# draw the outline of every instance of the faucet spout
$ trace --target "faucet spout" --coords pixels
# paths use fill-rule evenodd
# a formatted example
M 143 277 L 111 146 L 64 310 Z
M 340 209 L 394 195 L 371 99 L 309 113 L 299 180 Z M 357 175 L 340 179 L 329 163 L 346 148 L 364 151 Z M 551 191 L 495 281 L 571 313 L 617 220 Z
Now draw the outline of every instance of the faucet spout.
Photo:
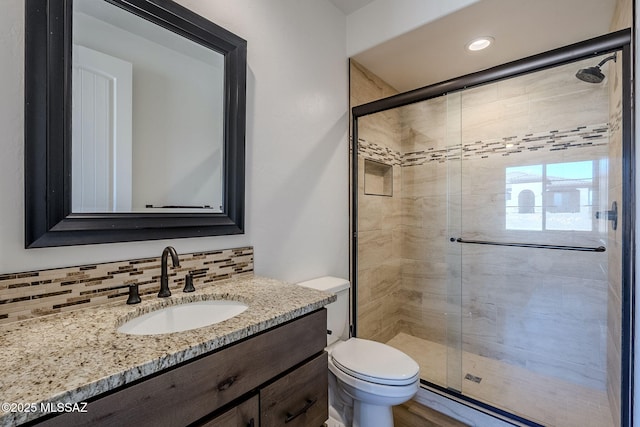
M 161 261 L 161 269 L 160 290 L 157 296 L 162 298 L 171 296 L 171 292 L 169 288 L 168 281 L 168 274 L 167 269 L 168 257 L 170 254 L 172 261 L 173 268 L 180 267 L 179 258 L 177 253 L 175 249 L 171 246 L 167 246 L 163 251 Z

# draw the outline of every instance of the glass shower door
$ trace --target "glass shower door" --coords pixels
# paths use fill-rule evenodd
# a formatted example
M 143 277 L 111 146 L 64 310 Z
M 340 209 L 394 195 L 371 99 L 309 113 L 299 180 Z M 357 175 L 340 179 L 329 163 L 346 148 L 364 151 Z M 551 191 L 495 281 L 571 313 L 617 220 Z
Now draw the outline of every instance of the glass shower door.
M 451 350 L 452 376 L 461 358 L 461 394 L 541 425 L 558 426 L 613 426 L 609 401 L 616 401 L 608 387 L 620 373 L 610 369 L 613 348 L 607 329 L 619 316 L 608 301 L 612 292 L 610 278 L 608 224 L 599 213 L 611 210 L 609 169 L 621 170 L 620 163 L 611 168 L 609 156 L 616 143 L 611 124 L 616 112 L 610 106 L 610 98 L 615 92 L 605 84 L 597 86 L 575 79 L 576 71 L 600 59 L 590 59 L 465 90 L 460 93 L 460 138 L 462 159 L 459 179 L 460 211 L 448 214 L 460 222 L 459 232 L 455 235 L 460 261 L 452 256 L 450 270 L 460 275 L 461 333 L 461 357 Z M 454 299 L 455 286 L 452 278 L 450 290 Z
M 446 257 L 447 266 L 446 289 L 447 293 L 446 322 L 447 371 L 446 388 L 461 393 L 463 389 L 463 352 L 462 329 L 463 325 L 462 280 L 462 246 L 456 241 L 462 232 L 462 210 L 463 206 L 462 189 L 462 161 L 463 155 L 461 142 L 462 132 L 462 110 L 461 106 L 462 98 L 462 92 L 457 92 L 446 95 L 446 127 L 445 138 L 447 150 L 446 168 L 447 172 L 446 201 L 447 233 L 445 237 L 447 246 Z
M 614 201 L 622 212 L 622 163 L 621 60 L 607 62 L 607 80 L 596 85 L 576 79 L 576 71 L 604 60 L 603 55 L 381 111 L 358 118 L 358 191 L 357 336 L 384 342 L 405 352 L 419 363 L 423 384 L 499 410 L 516 418 L 547 426 L 584 426 L 607 427 L 620 425 L 622 281 L 621 230 L 610 219 Z

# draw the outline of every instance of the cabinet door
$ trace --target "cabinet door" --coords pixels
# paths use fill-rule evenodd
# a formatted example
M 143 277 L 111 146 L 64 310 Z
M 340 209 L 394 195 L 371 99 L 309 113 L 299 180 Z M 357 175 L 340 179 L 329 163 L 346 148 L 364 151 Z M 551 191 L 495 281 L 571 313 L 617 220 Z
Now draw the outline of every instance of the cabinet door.
M 259 395 L 255 395 L 238 405 L 217 417 L 199 425 L 199 427 L 260 427 L 259 416 Z
M 290 427 L 321 427 L 328 417 L 328 365 L 327 352 L 323 353 L 260 391 L 260 401 L 261 427 L 285 426 Z

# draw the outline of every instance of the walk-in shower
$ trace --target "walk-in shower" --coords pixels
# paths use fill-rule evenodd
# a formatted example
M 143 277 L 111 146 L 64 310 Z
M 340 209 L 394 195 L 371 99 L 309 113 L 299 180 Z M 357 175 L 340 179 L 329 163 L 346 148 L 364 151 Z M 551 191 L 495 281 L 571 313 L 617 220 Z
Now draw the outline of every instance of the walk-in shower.
M 569 427 L 629 425 L 631 297 L 632 161 L 630 110 L 629 31 L 623 31 L 472 75 L 354 107 L 353 112 L 353 269 L 354 295 L 353 320 L 357 336 L 385 342 L 412 356 L 420 365 L 423 386 L 524 424 Z M 575 76 L 592 75 L 589 85 Z

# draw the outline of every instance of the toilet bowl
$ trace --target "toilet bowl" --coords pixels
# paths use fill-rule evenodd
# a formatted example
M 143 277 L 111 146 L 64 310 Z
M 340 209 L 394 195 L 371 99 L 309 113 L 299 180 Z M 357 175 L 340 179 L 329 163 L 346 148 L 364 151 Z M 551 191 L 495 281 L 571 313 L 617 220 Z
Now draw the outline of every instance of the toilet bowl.
M 330 418 L 326 424 L 331 427 L 337 426 L 354 427 L 393 427 L 392 406 L 406 402 L 414 396 L 419 387 L 419 365 L 406 354 L 385 344 L 360 338 L 348 338 L 348 316 L 349 282 L 335 277 L 323 277 L 298 284 L 307 287 L 337 293 L 337 301 L 327 306 L 328 345 L 326 349 L 329 355 L 329 407 Z
M 412 398 L 419 389 L 419 366 L 410 357 L 398 350 L 378 342 L 355 338 L 351 338 L 334 346 L 329 355 L 329 370 L 336 378 L 338 387 L 347 395 L 353 399 L 353 427 L 375 426 L 384 427 L 393 426 L 392 406 L 404 403 Z

